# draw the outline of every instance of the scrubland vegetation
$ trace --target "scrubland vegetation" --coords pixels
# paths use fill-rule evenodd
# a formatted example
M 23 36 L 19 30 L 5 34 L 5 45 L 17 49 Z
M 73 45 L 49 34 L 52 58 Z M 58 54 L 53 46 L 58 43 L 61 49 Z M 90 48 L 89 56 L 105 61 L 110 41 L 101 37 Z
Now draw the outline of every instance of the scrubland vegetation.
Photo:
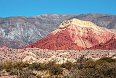
M 74 63 L 68 61 L 62 64 L 56 64 L 56 62 L 55 61 L 51 61 L 47 63 L 34 63 L 30 64 L 25 62 L 15 62 L 7 61 L 3 64 L 0 64 L 0 76 L 2 76 L 6 74 L 4 73 L 8 73 L 8 75 L 15 75 L 16 77 L 17 78 L 116 78 L 116 59 L 115 59 L 111 57 L 103 57 L 99 59 L 95 60 L 94 60 L 90 58 L 85 58 L 84 56 L 80 56 L 82 57 L 78 58 L 76 62 Z

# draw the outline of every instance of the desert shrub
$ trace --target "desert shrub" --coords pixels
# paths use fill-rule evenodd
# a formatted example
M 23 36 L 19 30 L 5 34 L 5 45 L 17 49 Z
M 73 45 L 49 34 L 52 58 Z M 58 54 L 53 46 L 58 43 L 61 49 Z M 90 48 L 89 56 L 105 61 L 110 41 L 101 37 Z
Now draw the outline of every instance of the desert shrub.
M 95 61 L 92 59 L 87 60 L 84 64 L 84 67 L 87 68 L 95 68 Z
M 65 69 L 71 70 L 72 66 L 73 68 L 73 63 L 69 61 L 68 61 L 65 63 L 61 64 L 62 69 L 63 68 L 67 68 Z
M 0 64 L 0 71 L 2 71 L 3 67 L 2 69 L 2 64 Z
M 34 70 L 39 70 L 40 66 L 40 64 L 38 63 L 33 63 L 29 65 L 29 69 Z
M 110 57 L 104 57 L 97 60 L 89 59 L 91 58 L 87 59 L 89 58 L 84 58 L 84 56 L 81 57 L 74 63 L 67 61 L 66 63 L 60 64 L 56 64 L 56 62 L 55 61 L 51 61 L 47 63 L 34 63 L 30 64 L 22 62 L 14 62 L 6 61 L 4 64 L 0 65 L 1 70 L 5 69 L 6 71 L 10 73 L 10 75 L 17 75 L 18 77 L 19 78 L 26 78 L 30 77 L 30 75 L 36 76 L 34 75 L 37 75 L 32 72 L 34 70 L 38 71 L 45 70 L 49 71 L 49 73 L 51 76 L 52 78 L 55 74 L 56 77 L 58 77 L 58 75 L 63 75 L 63 69 L 61 68 L 65 68 L 69 70 L 69 71 L 71 70 L 70 74 L 64 75 L 64 77 L 62 78 L 116 78 L 116 59 L 114 59 Z M 38 78 L 40 77 L 38 74 Z
M 40 67 L 39 70 L 48 70 L 48 69 L 50 66 L 46 63 L 40 63 Z
M 11 72 L 10 71 L 13 67 L 13 62 L 10 62 L 6 61 L 2 66 L 2 68 L 6 70 L 7 72 Z
M 116 76 L 116 63 L 115 59 L 108 57 L 104 57 L 96 61 L 96 72 L 98 72 L 98 76 L 101 77 L 102 75 L 102 78 L 115 78 Z
M 12 68 L 23 70 L 21 69 L 28 67 L 30 65 L 26 62 L 15 62 L 13 63 L 12 64 Z
M 65 74 L 64 78 L 116 78 L 116 60 L 115 62 L 116 59 L 115 59 L 108 57 L 105 57 L 101 58 L 95 61 L 96 60 L 82 58 L 77 61 L 76 64 L 76 65 L 78 69 L 74 69 L 77 71 L 70 73 L 72 74 L 66 75 Z M 80 67 L 79 63 L 80 64 L 82 65 L 81 69 Z
M 47 65 L 47 69 L 48 69 L 51 75 L 59 75 L 63 73 L 63 69 L 62 69 L 60 64 L 56 64 L 56 62 L 55 61 L 51 61 L 46 64 Z
M 103 57 L 101 58 L 97 61 L 101 60 L 106 61 L 110 63 L 112 62 L 116 62 L 116 59 L 114 59 L 111 57 Z
M 84 58 L 86 57 L 82 56 L 81 57 L 76 60 L 78 61 L 76 61 L 74 66 L 80 70 L 81 69 L 85 68 L 85 63 L 88 59 L 89 61 L 89 58 Z
M 86 67 L 84 69 L 80 70 L 80 77 L 83 78 L 115 78 L 116 76 L 116 72 L 115 74 L 116 68 L 116 66 L 114 66 L 115 61 L 113 60 L 115 59 L 108 58 L 107 57 L 99 59 L 94 62 L 95 61 L 91 61 L 89 60 L 85 62 Z
M 17 75 L 18 73 L 17 69 L 11 69 L 9 73 L 11 75 Z
M 53 64 L 49 70 L 51 75 L 59 75 L 63 73 L 63 69 L 59 66 L 61 65 L 55 64 L 54 65 Z
M 79 76 L 79 72 L 75 71 L 77 72 L 73 72 L 69 74 L 65 75 L 63 75 L 63 78 L 79 78 L 80 74 Z
M 32 71 L 28 70 L 20 70 L 19 73 L 19 78 L 28 78 L 32 73 Z
M 36 76 L 37 78 L 41 78 L 42 75 L 38 74 Z

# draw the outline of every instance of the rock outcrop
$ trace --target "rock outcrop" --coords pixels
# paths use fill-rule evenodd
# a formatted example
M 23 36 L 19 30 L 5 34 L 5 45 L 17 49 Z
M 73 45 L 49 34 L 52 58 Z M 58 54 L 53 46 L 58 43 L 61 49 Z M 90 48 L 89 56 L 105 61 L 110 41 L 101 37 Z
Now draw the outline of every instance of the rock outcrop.
M 27 46 L 26 47 L 26 48 L 30 48 L 34 47 L 43 49 L 58 50 L 76 50 L 87 49 L 93 47 L 102 43 L 103 43 L 104 46 L 104 43 L 110 42 L 113 45 L 115 45 L 115 40 L 116 34 L 105 28 L 98 27 L 98 26 L 93 23 L 89 21 L 84 21 L 74 18 L 70 20 L 67 20 L 63 21 L 57 29 L 49 34 L 49 35 L 43 38 L 38 41 Z M 114 42 L 110 40 L 114 39 Z M 114 48 L 112 49 L 116 49 L 116 47 Z M 99 48 L 95 48 L 93 49 L 97 49 Z M 110 49 L 112 48 L 108 48 L 106 49 Z M 109 45 L 108 47 L 110 47 Z M 102 49 L 101 47 L 100 49 Z M 103 49 L 105 49 L 104 47 Z
M 27 43 L 16 40 L 10 40 L 0 37 L 0 48 L 5 48 L 3 49 L 10 48 L 16 48 L 20 46 L 27 45 Z
M 107 50 L 111 50 L 116 49 L 116 39 L 112 39 L 106 42 L 107 43 L 102 43 L 94 46 L 88 49 L 98 49 Z

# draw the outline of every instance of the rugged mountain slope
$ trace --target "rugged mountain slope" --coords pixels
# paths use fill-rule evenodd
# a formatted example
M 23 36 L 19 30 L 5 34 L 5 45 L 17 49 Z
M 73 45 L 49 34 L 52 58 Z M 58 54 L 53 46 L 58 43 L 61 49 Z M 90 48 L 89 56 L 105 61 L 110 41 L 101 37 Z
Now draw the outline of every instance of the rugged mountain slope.
M 0 48 L 6 48 L 4 47 L 13 48 L 11 47 L 16 48 L 18 48 L 16 47 L 27 45 L 26 43 L 18 41 L 19 40 L 10 40 L 0 37 Z
M 116 29 L 116 25 L 115 20 L 116 22 L 116 17 L 115 15 L 101 14 L 43 14 L 43 15 L 28 17 L 22 17 L 24 16 L 16 17 L 0 18 L 0 36 L 7 40 L 13 40 L 15 44 L 15 40 L 17 43 L 17 41 L 22 42 L 28 44 L 32 43 L 44 37 L 57 28 L 63 20 L 69 19 L 76 18 L 83 20 L 91 21 L 95 23 L 97 25 L 103 27 L 112 29 Z M 25 46 L 25 44 L 22 45 Z M 14 48 L 13 46 L 12 48 Z
M 93 23 L 89 21 L 84 21 L 77 19 L 74 18 L 74 19 L 62 21 L 64 22 L 60 24 L 60 25 L 56 30 L 52 32 L 47 36 L 38 41 L 27 46 L 26 47 L 26 48 L 30 48 L 35 47 L 43 49 L 60 50 L 65 50 L 70 49 L 77 50 L 84 49 L 88 49 L 93 47 L 102 43 L 102 44 L 106 43 L 114 45 L 115 49 L 114 47 L 115 50 L 116 48 L 113 42 L 115 42 L 116 38 L 115 40 L 116 35 L 116 34 L 115 34 L 109 30 L 104 28 L 99 27 Z M 110 41 L 112 40 L 114 39 L 114 41 Z M 108 47 L 110 47 L 109 45 Z M 95 49 L 97 49 L 96 47 Z M 105 49 L 104 47 L 103 49 Z
M 104 27 L 110 29 L 116 29 L 116 25 L 115 20 L 116 22 L 116 16 L 115 15 L 103 14 L 80 14 L 80 15 L 72 17 L 72 18 L 76 18 L 81 20 L 90 21 L 101 27 Z
M 37 29 L 34 24 L 31 23 L 26 20 L 28 18 L 24 17 L 16 17 L 14 18 L 8 18 L 4 19 L 1 21 L 0 22 L 0 32 L 2 36 L 8 39 L 14 39 L 21 40 L 25 42 L 30 43 L 43 37 L 44 34 L 42 34 L 46 32 L 41 29 Z
M 25 46 L 25 44 L 23 43 L 29 44 L 27 43 L 31 43 L 43 37 L 44 33 L 46 33 L 46 32 L 40 29 L 36 28 L 37 27 L 33 24 L 25 20 L 27 18 L 25 17 L 14 17 L 16 18 L 12 17 L 14 18 L 7 18 L 0 20 L 0 36 L 4 38 L 5 39 L 7 40 L 0 40 L 1 42 L 4 41 L 6 41 L 3 43 L 6 43 L 6 45 L 9 45 L 10 43 L 7 44 L 7 42 L 9 42 L 9 40 L 12 41 L 14 41 L 13 46 L 9 48 L 17 48 L 21 45 L 18 44 L 16 47 L 15 44 L 15 43 L 20 42 L 22 42 L 22 45 Z
M 94 46 L 88 49 L 102 49 L 109 50 L 116 49 L 116 39 L 112 39 L 106 42 L 107 43 L 102 43 Z
M 55 25 L 58 21 L 59 24 L 59 21 L 54 18 L 56 18 L 58 19 L 55 14 L 55 17 L 54 15 L 52 16 L 51 14 L 50 18 L 48 15 L 45 19 L 44 16 L 46 15 L 42 15 L 38 17 L 28 17 L 30 18 L 19 16 L 21 17 L 14 17 L 4 18 L 0 18 L 0 36 L 6 40 L 0 40 L 1 42 L 4 41 L 6 42 L 3 42 L 7 44 L 5 45 L 10 45 L 6 43 L 8 42 L 6 41 L 12 40 L 10 41 L 14 41 L 14 44 L 18 42 L 22 42 L 24 44 L 21 46 L 25 46 L 25 42 L 27 44 L 29 44 L 38 40 L 42 38 L 51 32 L 55 27 L 50 27 L 55 22 L 52 20 L 56 20 Z M 14 47 L 15 45 L 9 48 L 18 48 L 20 46 L 22 45 L 16 45 L 18 46 Z M 48 20 L 49 19 L 51 20 Z

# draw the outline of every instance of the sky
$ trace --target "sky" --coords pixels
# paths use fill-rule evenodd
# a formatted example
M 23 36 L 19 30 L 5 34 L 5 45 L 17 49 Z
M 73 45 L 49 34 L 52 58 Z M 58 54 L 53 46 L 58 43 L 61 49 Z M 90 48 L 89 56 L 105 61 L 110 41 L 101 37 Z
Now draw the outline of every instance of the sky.
M 116 15 L 116 0 L 0 0 L 0 17 L 1 17 L 5 18 L 3 17 L 19 16 L 25 16 L 29 17 L 30 16 L 34 16 L 42 14 L 80 14 L 93 13 L 110 14 Z

